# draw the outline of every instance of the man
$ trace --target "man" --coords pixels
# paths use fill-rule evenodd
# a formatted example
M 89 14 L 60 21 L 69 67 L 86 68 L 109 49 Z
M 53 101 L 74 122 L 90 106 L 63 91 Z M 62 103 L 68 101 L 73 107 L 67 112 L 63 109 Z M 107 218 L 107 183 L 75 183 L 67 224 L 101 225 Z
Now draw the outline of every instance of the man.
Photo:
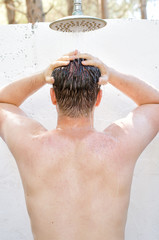
M 124 233 L 128 209 L 131 185 L 135 164 L 140 154 L 156 135 L 159 129 L 159 90 L 134 77 L 122 74 L 108 67 L 98 59 L 88 54 L 84 54 L 74 51 L 58 60 L 42 73 L 13 83 L 0 90 L 0 133 L 16 160 L 22 179 L 27 207 L 35 240 L 124 240 Z M 95 107 L 99 105 L 102 95 L 100 85 L 107 83 L 111 84 L 136 102 L 138 107 L 126 117 L 113 123 L 102 132 L 97 132 L 93 126 L 93 119 Z M 58 114 L 57 129 L 48 131 L 36 121 L 29 119 L 19 107 L 25 99 L 47 83 L 52 83 L 54 87 L 50 90 L 52 102 L 56 107 Z

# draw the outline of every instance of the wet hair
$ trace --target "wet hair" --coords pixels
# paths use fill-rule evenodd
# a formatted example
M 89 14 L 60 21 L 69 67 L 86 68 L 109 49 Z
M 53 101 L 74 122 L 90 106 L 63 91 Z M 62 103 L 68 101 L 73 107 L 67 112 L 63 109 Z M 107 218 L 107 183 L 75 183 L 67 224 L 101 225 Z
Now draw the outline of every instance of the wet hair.
M 76 59 L 72 61 L 71 60 L 68 66 L 59 67 L 55 69 L 52 73 L 55 81 L 53 85 L 58 106 L 60 111 L 66 116 L 73 117 L 71 118 L 84 117 L 82 116 L 88 117 L 92 110 L 96 102 L 97 97 L 100 87 L 98 84 L 99 78 L 101 75 L 100 71 L 97 67 L 91 66 L 82 65 L 82 61 L 85 59 Z

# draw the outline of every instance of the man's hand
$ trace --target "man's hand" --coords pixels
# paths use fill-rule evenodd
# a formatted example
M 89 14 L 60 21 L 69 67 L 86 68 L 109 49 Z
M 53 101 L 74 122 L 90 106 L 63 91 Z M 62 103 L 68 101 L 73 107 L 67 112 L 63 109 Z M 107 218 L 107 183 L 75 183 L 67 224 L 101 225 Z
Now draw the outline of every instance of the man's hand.
M 70 61 L 75 59 L 77 57 L 78 53 L 78 51 L 76 50 L 72 52 L 71 52 L 67 54 L 66 54 L 51 64 L 50 65 L 46 70 L 43 71 L 45 72 L 43 72 L 46 83 L 51 84 L 55 83 L 54 82 L 54 78 L 52 77 L 51 76 L 52 73 L 54 69 L 59 67 L 66 66 L 70 63 Z
M 43 72 L 46 84 L 47 83 L 52 84 L 54 83 L 54 79 L 51 75 L 54 69 L 59 67 L 66 66 L 70 63 L 70 61 L 75 59 L 82 58 L 87 59 L 81 63 L 84 65 L 98 67 L 101 73 L 101 76 L 98 83 L 100 85 L 104 85 L 108 83 L 109 75 L 109 69 L 102 61 L 97 58 L 92 56 L 92 55 L 85 53 L 81 53 L 77 51 L 79 50 L 76 50 L 67 54 L 66 54 L 54 62 Z
M 101 85 L 106 85 L 108 83 L 109 75 L 109 70 L 108 66 L 107 66 L 99 59 L 89 54 L 85 53 L 79 53 L 74 57 L 77 58 L 82 58 L 87 59 L 81 63 L 84 64 L 82 65 L 93 66 L 98 67 L 101 73 L 101 78 L 100 76 L 99 80 L 98 84 Z
M 87 59 L 81 63 L 84 65 L 89 65 L 94 66 L 99 68 L 101 72 L 101 76 L 99 80 L 99 85 L 104 85 L 108 83 L 108 82 L 122 92 L 132 99 L 137 105 L 152 104 L 159 104 L 159 90 L 154 87 L 135 77 L 122 74 L 113 69 L 108 67 L 101 61 L 97 58 L 85 53 L 79 53 L 76 58 L 82 58 Z
M 67 54 L 59 59 L 49 66 L 46 70 L 42 72 L 29 77 L 27 77 L 18 81 L 16 81 L 0 89 L 0 103 L 6 103 L 14 105 L 18 107 L 23 103 L 25 99 L 26 99 L 30 96 L 37 91 L 47 83 L 54 83 L 54 79 L 51 77 L 52 71 L 56 68 L 61 66 L 65 66 L 69 64 L 70 60 L 73 60 L 78 53 L 77 49 L 76 51 Z

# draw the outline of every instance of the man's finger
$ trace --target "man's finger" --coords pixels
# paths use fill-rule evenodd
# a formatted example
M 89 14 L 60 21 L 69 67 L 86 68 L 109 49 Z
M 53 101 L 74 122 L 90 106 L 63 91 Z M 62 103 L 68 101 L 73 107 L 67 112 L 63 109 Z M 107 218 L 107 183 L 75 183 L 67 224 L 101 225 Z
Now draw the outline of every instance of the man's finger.
M 108 82 L 109 77 L 106 75 L 101 77 L 100 76 L 98 84 L 101 85 L 106 85 Z
M 77 58 L 81 58 L 89 60 L 93 59 L 95 58 L 91 55 L 86 53 L 79 53 L 77 56 Z
M 99 67 L 99 63 L 97 61 L 93 60 L 86 60 L 81 62 L 83 63 L 81 64 L 88 66 L 92 66 Z
M 76 51 L 71 52 L 68 54 L 69 56 L 74 55 L 76 55 L 80 53 L 78 50 L 74 50 Z
M 67 55 L 63 56 L 56 60 L 59 61 L 69 61 L 71 57 Z
M 73 56 L 79 54 L 79 52 L 80 51 L 76 50 L 75 51 L 67 53 L 68 54 L 64 54 L 64 56 Z
M 70 61 L 75 59 L 77 57 L 74 55 L 70 56 L 67 55 L 63 56 L 56 61 Z
M 50 84 L 53 84 L 54 82 L 54 78 L 52 77 L 46 77 L 46 82 Z
M 69 61 L 56 61 L 55 63 L 51 64 L 51 70 L 54 70 L 55 68 L 65 66 L 69 64 L 71 62 Z

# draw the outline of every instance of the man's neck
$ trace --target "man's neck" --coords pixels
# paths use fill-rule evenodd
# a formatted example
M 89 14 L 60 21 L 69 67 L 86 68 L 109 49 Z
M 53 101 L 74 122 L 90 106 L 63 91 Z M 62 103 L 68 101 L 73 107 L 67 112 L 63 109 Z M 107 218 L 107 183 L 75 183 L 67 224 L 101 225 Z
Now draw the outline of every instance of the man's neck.
M 57 125 L 56 129 L 67 130 L 79 130 L 77 129 L 82 130 L 93 130 L 94 128 L 94 118 L 92 113 L 89 117 L 70 118 L 70 117 L 59 115 L 58 116 Z

